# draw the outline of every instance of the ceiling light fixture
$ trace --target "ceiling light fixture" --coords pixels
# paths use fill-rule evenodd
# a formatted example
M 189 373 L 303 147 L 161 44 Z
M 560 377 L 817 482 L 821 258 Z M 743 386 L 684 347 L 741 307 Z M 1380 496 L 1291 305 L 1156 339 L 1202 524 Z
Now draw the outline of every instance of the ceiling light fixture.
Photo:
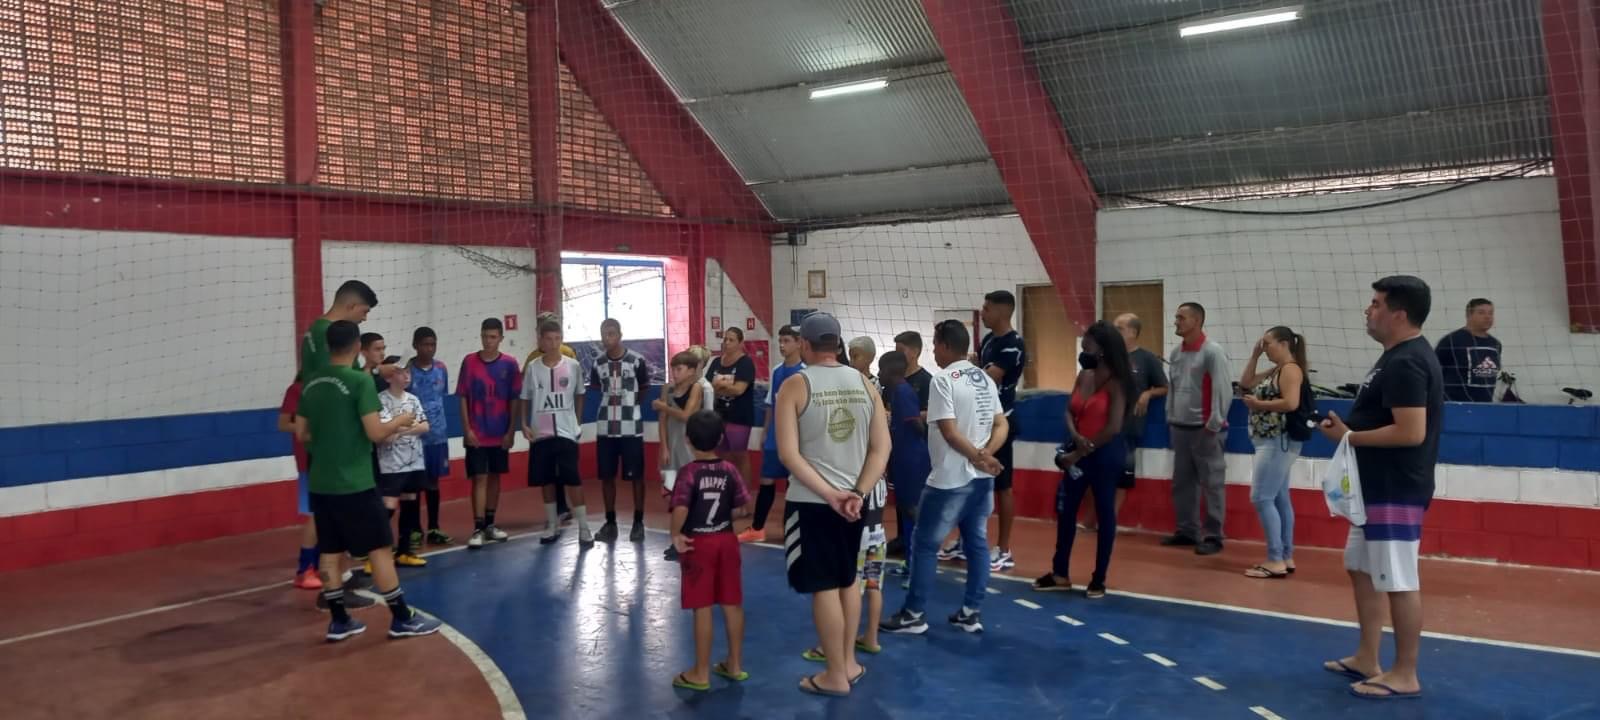
M 880 90 L 886 87 L 890 83 L 885 77 L 868 80 L 848 83 L 817 88 L 810 91 L 809 99 L 816 100 L 825 98 Z
M 1271 10 L 1257 13 L 1229 16 L 1206 22 L 1180 26 L 1180 37 L 1188 37 L 1295 21 L 1301 19 L 1301 8 L 1297 6 Z

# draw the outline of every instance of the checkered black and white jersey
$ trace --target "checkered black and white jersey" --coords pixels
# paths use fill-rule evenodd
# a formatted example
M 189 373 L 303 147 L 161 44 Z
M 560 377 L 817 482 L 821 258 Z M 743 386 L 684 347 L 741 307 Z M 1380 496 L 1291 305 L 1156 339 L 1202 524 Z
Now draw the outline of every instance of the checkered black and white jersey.
M 638 437 L 643 435 L 643 402 L 651 377 L 649 365 L 642 355 L 632 350 L 627 350 L 620 359 L 613 359 L 603 353 L 596 360 L 590 374 L 589 386 L 600 391 L 600 400 L 596 415 L 596 432 L 599 437 Z

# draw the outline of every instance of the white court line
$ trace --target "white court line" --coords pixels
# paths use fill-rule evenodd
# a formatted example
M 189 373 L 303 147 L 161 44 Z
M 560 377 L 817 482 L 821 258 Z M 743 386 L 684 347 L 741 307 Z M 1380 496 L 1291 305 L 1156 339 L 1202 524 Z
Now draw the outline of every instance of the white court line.
M 1031 610 L 1036 610 L 1041 609 L 1041 606 L 1029 600 L 1019 598 L 1014 600 L 1015 604 Z
M 526 714 L 522 705 L 511 688 L 509 680 L 489 655 L 482 648 L 448 624 L 442 624 L 440 633 L 470 660 L 487 682 L 500 707 L 502 720 L 526 720 Z
M 1129 644 L 1129 642 L 1111 633 L 1100 633 L 1099 637 L 1120 646 Z
M 280 581 L 273 583 L 235 591 L 118 615 L 13 637 L 0 640 L 0 647 L 12 644 L 54 636 L 113 623 L 190 607 L 219 600 L 223 600 L 287 586 L 291 584 L 291 581 Z
M 1156 663 L 1168 668 L 1175 667 L 1177 663 L 1156 653 L 1145 653 L 1144 657 L 1151 660 Z
M 1000 591 L 992 587 L 985 587 L 987 594 L 991 594 L 996 595 L 1000 594 Z
M 1275 713 L 1269 709 L 1263 706 L 1254 706 L 1250 708 L 1250 710 L 1266 720 L 1285 720 L 1283 717 Z
M 1058 615 L 1055 616 L 1057 620 L 1074 627 L 1081 626 L 1085 623 L 1065 615 Z
M 1227 690 L 1225 686 L 1205 676 L 1199 676 L 1192 679 L 1203 686 L 1215 691 Z

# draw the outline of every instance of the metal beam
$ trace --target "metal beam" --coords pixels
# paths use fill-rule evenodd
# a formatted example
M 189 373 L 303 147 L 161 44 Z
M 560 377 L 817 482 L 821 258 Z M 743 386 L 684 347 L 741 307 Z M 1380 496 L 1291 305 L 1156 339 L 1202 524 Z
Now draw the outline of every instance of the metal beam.
M 1600 37 L 1600 12 L 1594 0 L 1543 0 L 1542 17 L 1551 108 L 1551 124 L 1570 325 L 1572 332 L 1600 333 L 1600 235 L 1596 218 L 1600 216 Z
M 921 0 L 925 16 L 1002 177 L 1010 196 L 1070 319 L 1082 333 L 1096 318 L 1095 226 L 1099 200 L 1023 44 L 1019 30 L 1003 0 Z

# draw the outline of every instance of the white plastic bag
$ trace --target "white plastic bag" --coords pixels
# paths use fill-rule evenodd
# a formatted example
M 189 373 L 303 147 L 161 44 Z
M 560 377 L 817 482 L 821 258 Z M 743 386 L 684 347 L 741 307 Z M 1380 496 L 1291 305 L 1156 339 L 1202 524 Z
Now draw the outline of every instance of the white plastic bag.
M 1349 442 L 1348 432 L 1342 439 L 1332 456 L 1321 482 L 1321 486 L 1328 508 L 1333 515 L 1346 518 L 1354 525 L 1363 527 L 1366 523 L 1365 508 L 1361 488 L 1359 472 L 1354 451 Z

